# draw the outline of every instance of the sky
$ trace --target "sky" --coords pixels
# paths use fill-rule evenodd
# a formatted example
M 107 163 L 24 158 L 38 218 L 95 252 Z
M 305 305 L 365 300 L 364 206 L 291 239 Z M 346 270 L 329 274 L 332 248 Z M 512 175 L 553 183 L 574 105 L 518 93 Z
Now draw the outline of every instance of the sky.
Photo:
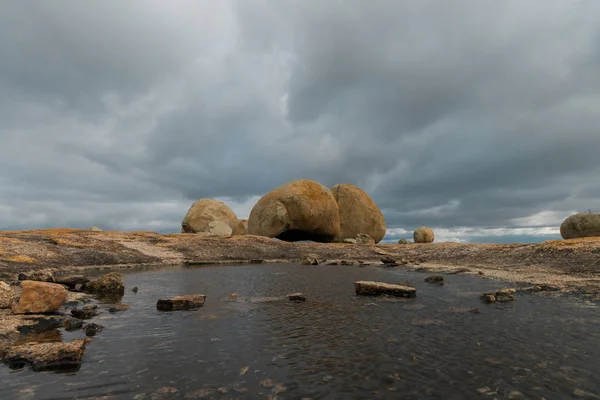
M 352 183 L 366 190 L 383 211 L 388 227 L 387 242 L 410 236 L 421 224 L 434 228 L 437 241 L 490 242 L 538 241 L 559 238 L 559 225 L 570 213 L 600 210 L 600 3 L 596 0 L 452 0 L 376 0 L 258 0 L 84 1 L 4 0 L 0 14 L 0 230 L 66 227 L 179 232 L 181 219 L 195 200 L 206 197 L 222 199 L 242 218 L 247 217 L 257 199 L 274 188 L 294 179 L 313 179 L 329 187 L 339 183 Z

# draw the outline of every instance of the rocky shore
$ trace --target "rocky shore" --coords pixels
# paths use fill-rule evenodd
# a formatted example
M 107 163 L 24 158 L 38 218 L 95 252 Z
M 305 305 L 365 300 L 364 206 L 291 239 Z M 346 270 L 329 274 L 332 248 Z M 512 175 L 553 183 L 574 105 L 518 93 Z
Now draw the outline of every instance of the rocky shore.
M 11 281 L 19 273 L 48 269 L 59 275 L 94 269 L 149 267 L 184 264 L 188 265 L 278 262 L 300 263 L 303 257 L 311 256 L 321 263 L 355 264 L 360 263 L 382 264 L 382 259 L 395 259 L 399 267 L 449 273 L 474 273 L 500 280 L 538 285 L 550 285 L 564 292 L 578 292 L 593 295 L 600 295 L 600 238 L 588 238 L 554 241 L 532 244 L 470 244 L 448 243 L 359 245 L 348 243 L 287 242 L 269 238 L 249 235 L 223 237 L 198 234 L 177 234 L 163 235 L 152 232 L 100 232 L 72 229 L 49 229 L 45 230 L 0 232 L 0 280 Z

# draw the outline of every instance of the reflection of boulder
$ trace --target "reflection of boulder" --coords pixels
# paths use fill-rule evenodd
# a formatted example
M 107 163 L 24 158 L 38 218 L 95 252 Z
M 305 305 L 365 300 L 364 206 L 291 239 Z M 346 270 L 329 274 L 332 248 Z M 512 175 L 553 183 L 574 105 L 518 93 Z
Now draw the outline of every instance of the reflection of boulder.
M 56 312 L 63 304 L 66 300 L 67 296 L 67 291 L 64 286 L 57 284 L 44 282 L 30 281 L 21 281 L 22 292 L 18 303 L 13 306 L 13 313 L 18 314 L 45 313 Z
M 384 217 L 375 202 L 362 190 L 356 186 L 349 184 L 339 184 L 332 187 L 331 190 L 337 202 L 340 215 L 340 235 L 342 239 L 347 238 L 355 238 L 357 234 L 362 233 L 368 234 L 377 243 L 381 241 L 385 235 L 386 231 L 386 225 Z
M 424 226 L 417 228 L 414 232 L 413 238 L 415 243 L 432 243 L 434 240 L 434 235 L 433 231 L 429 228 Z
M 279 187 L 268 193 L 259 200 L 251 211 L 248 221 L 248 234 L 263 236 L 289 241 L 310 240 L 320 242 L 330 242 L 339 237 L 340 229 L 338 205 L 333 195 L 328 188 L 316 182 L 309 180 L 296 180 Z
M 236 214 L 224 203 L 220 201 L 212 199 L 205 198 L 194 202 L 186 214 L 182 221 L 182 233 L 211 233 L 211 222 L 220 221 L 228 225 L 232 232 L 236 231 L 238 224 L 238 220 Z M 212 231 L 216 230 L 213 223 Z
M 596 213 L 580 213 L 569 216 L 561 225 L 560 230 L 561 236 L 565 239 L 572 239 L 586 237 L 600 236 L 600 214 Z

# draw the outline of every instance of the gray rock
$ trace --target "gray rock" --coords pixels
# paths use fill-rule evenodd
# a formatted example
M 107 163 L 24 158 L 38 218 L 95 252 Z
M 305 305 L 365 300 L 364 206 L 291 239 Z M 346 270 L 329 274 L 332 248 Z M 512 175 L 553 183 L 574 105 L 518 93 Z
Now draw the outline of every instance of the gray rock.
M 416 288 L 401 285 L 391 284 L 381 282 L 367 281 L 355 281 L 355 291 L 357 295 L 369 295 L 373 296 L 380 295 L 389 295 L 399 297 L 416 297 Z
M 163 311 L 189 310 L 196 309 L 202 307 L 206 299 L 206 295 L 198 294 L 192 295 L 178 296 L 170 298 L 159 299 L 156 306 L 158 310 Z

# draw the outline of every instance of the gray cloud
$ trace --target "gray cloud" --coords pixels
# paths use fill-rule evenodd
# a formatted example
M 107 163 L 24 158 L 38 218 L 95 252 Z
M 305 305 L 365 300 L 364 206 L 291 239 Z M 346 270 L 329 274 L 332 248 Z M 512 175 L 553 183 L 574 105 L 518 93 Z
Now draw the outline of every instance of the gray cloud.
M 551 226 L 575 210 L 600 209 L 597 185 L 599 175 L 600 109 L 600 4 L 594 1 L 477 1 L 364 2 L 268 1 L 174 2 L 147 1 L 65 2 L 4 2 L 0 22 L 0 228 L 103 225 L 108 228 L 175 231 L 190 202 L 201 197 L 224 197 L 241 213 L 248 213 L 249 201 L 292 179 L 311 178 L 330 186 L 344 181 L 364 187 L 383 209 L 389 229 L 412 229 L 419 224 L 445 229 L 465 228 L 461 238 L 478 237 L 472 229 L 511 228 L 519 221 Z M 529 230 L 521 237 L 536 237 Z M 520 236 L 507 230 L 507 238 Z

